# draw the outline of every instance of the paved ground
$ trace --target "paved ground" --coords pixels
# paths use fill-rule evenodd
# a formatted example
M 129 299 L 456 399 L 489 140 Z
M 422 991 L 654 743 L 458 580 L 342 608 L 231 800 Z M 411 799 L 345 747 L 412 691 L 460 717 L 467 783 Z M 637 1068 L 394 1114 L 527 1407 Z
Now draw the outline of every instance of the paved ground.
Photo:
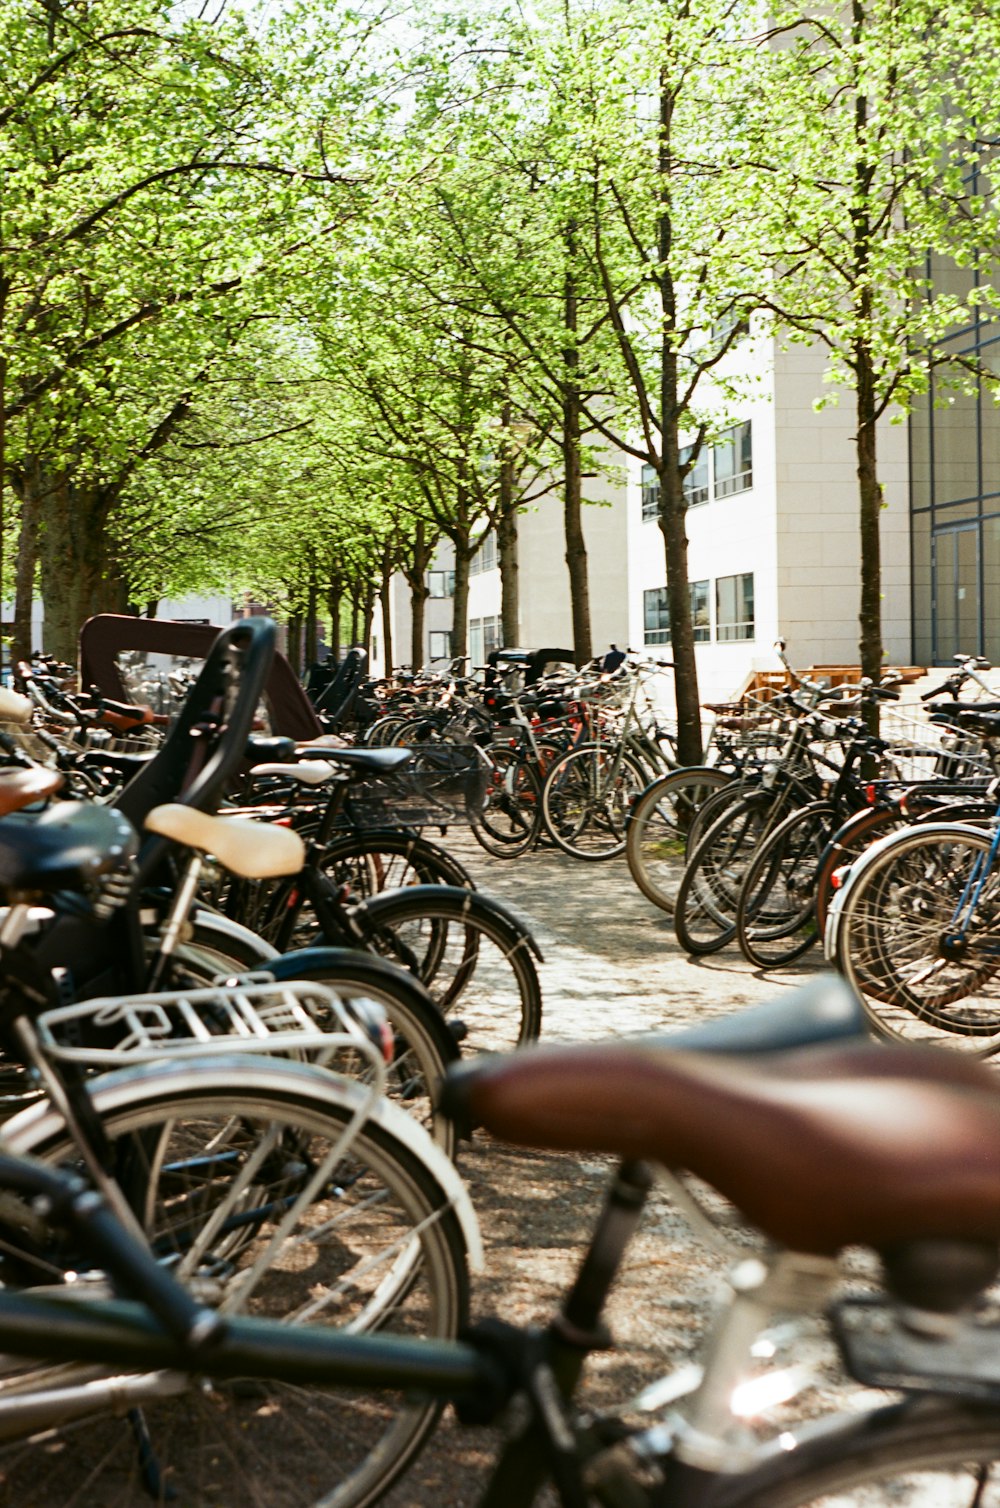
M 511 863 L 487 856 L 470 837 L 448 834 L 449 846 L 470 866 L 480 887 L 504 901 L 530 925 L 543 950 L 543 1037 L 552 1040 L 595 1039 L 640 1031 L 676 1028 L 770 998 L 817 970 L 811 956 L 803 970 L 762 978 L 732 949 L 696 964 L 679 951 L 669 922 L 636 890 L 623 859 L 588 865 L 548 849 Z M 544 1320 L 570 1281 L 600 1202 L 608 1168 L 604 1162 L 513 1150 L 479 1138 L 460 1160 L 484 1229 L 489 1269 L 474 1287 L 473 1316 L 492 1312 L 519 1323 Z M 657 1194 L 648 1209 L 608 1316 L 620 1349 L 593 1358 L 591 1387 L 596 1401 L 624 1398 L 633 1387 L 677 1365 L 696 1347 L 723 1265 L 721 1257 L 700 1247 L 666 1198 Z M 473 1508 L 497 1441 L 491 1430 L 460 1430 L 447 1419 L 416 1468 L 386 1501 L 394 1508 Z
M 818 969 L 818 955 L 808 954 L 800 969 L 762 976 L 744 961 L 735 946 L 697 962 L 686 957 L 676 943 L 671 920 L 645 900 L 632 881 L 624 857 L 599 864 L 576 861 L 550 847 L 513 863 L 490 857 L 468 837 L 450 842 L 451 847 L 472 871 L 480 888 L 509 905 L 533 931 L 546 958 L 541 968 L 544 1004 L 543 1036 L 554 1039 L 572 1040 L 678 1027 L 770 998 Z

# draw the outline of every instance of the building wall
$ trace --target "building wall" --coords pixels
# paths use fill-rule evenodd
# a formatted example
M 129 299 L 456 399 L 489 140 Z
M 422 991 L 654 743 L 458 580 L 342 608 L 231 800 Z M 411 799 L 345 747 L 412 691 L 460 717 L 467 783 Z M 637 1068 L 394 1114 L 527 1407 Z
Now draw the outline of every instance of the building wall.
M 729 360 L 747 374 L 745 397 L 739 403 L 719 404 L 720 422 L 751 422 L 752 486 L 729 496 L 716 496 L 711 488 L 708 500 L 689 507 L 686 517 L 690 582 L 708 582 L 709 641 L 695 645 L 701 699 L 727 699 L 742 686 L 751 668 L 774 668 L 776 662 L 771 647 L 778 632 L 776 593 L 776 548 L 775 435 L 769 343 L 746 340 L 738 344 Z M 670 644 L 648 644 L 644 618 L 644 593 L 666 585 L 664 541 L 656 521 L 642 521 L 641 468 L 636 462 L 631 469 L 629 486 L 630 590 L 630 646 L 669 660 Z M 753 574 L 755 607 L 753 640 L 728 640 L 719 637 L 717 592 L 720 579 Z
M 831 392 L 823 383 L 824 357 L 821 348 L 798 345 L 774 357 L 774 416 L 776 471 L 777 616 L 793 664 L 857 664 L 859 656 L 860 536 L 855 440 L 856 424 L 853 392 L 843 391 L 839 405 L 815 412 L 814 400 Z M 879 471 L 886 501 L 881 520 L 883 639 L 887 663 L 907 664 L 911 655 L 910 566 L 907 441 L 905 425 L 886 420 L 878 431 Z
M 595 655 L 605 652 L 611 643 L 626 645 L 629 632 L 627 498 L 624 482 L 626 470 L 622 457 L 607 457 L 610 476 L 586 478 L 584 488 L 583 530 L 587 549 L 592 645 Z M 520 542 L 521 643 L 528 648 L 550 647 L 573 648 L 573 640 L 568 568 L 566 564 L 562 497 L 549 494 L 522 516 Z M 499 604 L 499 578 L 497 574 L 497 600 Z
M 725 496 L 710 487 L 708 500 L 688 507 L 689 581 L 707 583 L 708 640 L 696 646 L 701 699 L 727 699 L 739 691 L 752 671 L 778 668 L 773 643 L 783 636 L 793 665 L 857 664 L 860 554 L 853 395 L 845 390 L 838 405 L 815 411 L 814 400 L 831 392 L 823 382 L 824 354 L 820 348 L 797 345 L 780 352 L 768 338 L 739 341 L 728 360 L 744 379 L 743 400 L 718 408 L 722 424 L 750 422 L 752 442 L 752 485 Z M 664 545 L 657 522 L 642 520 L 642 469 L 637 461 L 620 456 L 606 478 L 588 481 L 587 496 L 606 505 L 586 508 L 594 653 L 613 643 L 668 660 L 671 646 L 646 633 L 644 594 L 666 586 Z M 523 647 L 572 646 L 561 498 L 551 494 L 522 514 L 520 526 L 520 642 Z M 906 425 L 887 421 L 879 427 L 879 465 L 886 505 L 882 516 L 883 634 L 887 663 L 907 664 L 912 654 L 909 469 Z M 752 638 L 729 639 L 719 631 L 719 583 L 743 576 L 753 577 L 754 615 Z M 500 615 L 500 576 L 497 568 L 471 577 L 469 620 L 478 621 Z M 395 659 L 402 664 L 409 658 L 409 605 L 405 583 L 396 582 Z M 452 600 L 428 599 L 426 613 L 427 632 L 450 629 Z M 433 565 L 447 568 L 451 552 L 443 547 Z

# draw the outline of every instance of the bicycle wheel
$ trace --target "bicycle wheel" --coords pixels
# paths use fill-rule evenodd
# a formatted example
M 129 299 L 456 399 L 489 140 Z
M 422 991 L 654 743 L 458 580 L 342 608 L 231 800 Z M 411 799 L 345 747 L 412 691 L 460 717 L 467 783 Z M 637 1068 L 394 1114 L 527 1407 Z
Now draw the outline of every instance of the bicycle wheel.
M 464 1052 L 503 1052 L 539 1037 L 543 998 L 528 933 L 500 907 L 478 893 L 461 893 L 447 887 L 418 887 L 375 898 L 354 914 L 373 950 L 412 970 L 443 1014 L 453 1022 Z
M 740 890 L 756 848 L 771 827 L 775 803 L 767 793 L 759 792 L 734 802 L 705 834 L 690 855 L 677 894 L 674 913 L 675 932 L 681 946 L 690 954 L 701 956 L 717 951 L 733 940 L 736 933 L 736 914 Z
M 649 783 L 641 767 L 628 753 L 601 745 L 585 745 L 568 754 L 549 771 L 542 789 L 542 815 L 546 830 L 557 846 L 573 857 L 591 861 L 611 859 L 625 850 L 627 821 L 633 800 Z
M 811 948 L 819 938 L 815 910 L 815 893 L 817 866 L 836 815 L 833 805 L 818 802 L 790 814 L 759 847 L 747 870 L 737 903 L 736 938 L 746 959 L 760 968 L 774 968 L 793 962 Z
M 394 1054 L 385 1087 L 386 1096 L 415 1118 L 449 1157 L 454 1156 L 456 1140 L 454 1122 L 439 1111 L 441 1086 L 448 1066 L 459 1058 L 458 1044 L 425 988 L 410 973 L 383 958 L 356 949 L 322 949 L 321 959 L 313 949 L 304 955 L 291 953 L 268 966 L 276 979 L 308 979 L 330 985 L 344 1001 L 373 1001 L 384 1009 L 393 1032 Z M 366 1081 L 369 1070 L 356 1054 L 340 1055 L 330 1066 L 351 1078 Z
M 155 1074 L 113 1074 L 95 1084 L 94 1101 L 114 1150 L 116 1169 L 157 1254 L 207 1301 L 252 1315 L 363 1331 L 377 1328 L 407 1335 L 454 1336 L 466 1319 L 467 1285 L 462 1234 L 448 1195 L 410 1145 L 412 1127 L 399 1136 L 399 1112 L 367 1122 L 317 1191 L 294 1214 L 291 1228 L 272 1254 L 267 1245 L 342 1135 L 357 1095 L 341 1098 L 335 1081 L 300 1065 L 233 1062 L 226 1065 L 169 1065 Z M 253 1504 L 298 1508 L 359 1508 L 374 1501 L 411 1461 L 436 1422 L 439 1406 L 391 1396 L 357 1398 L 342 1390 L 318 1391 L 272 1383 L 189 1384 L 180 1396 L 160 1397 L 154 1377 L 142 1406 L 164 1487 L 184 1503 L 232 1508 Z M 84 1480 L 88 1499 L 108 1508 L 131 1508 L 144 1497 L 136 1443 L 122 1422 L 101 1417 L 71 1431 L 73 1447 L 47 1455 L 43 1492 L 38 1496 L 38 1454 L 11 1461 L 4 1481 L 18 1503 L 69 1503 Z M 56 1113 L 45 1105 L 10 1122 L 12 1148 L 73 1166 L 77 1156 Z
M 834 878 L 837 872 L 890 832 L 905 827 L 941 820 L 946 815 L 949 821 L 966 822 L 988 821 L 994 808 L 974 803 L 953 803 L 946 807 L 940 797 L 933 806 L 933 791 L 928 791 L 922 800 L 910 799 L 905 813 L 895 804 L 887 808 L 876 808 L 855 813 L 831 838 L 821 858 L 817 871 L 816 901 L 818 930 L 821 938 L 825 933 L 830 907 L 836 893 Z
M 861 995 L 876 1030 L 884 1036 L 987 1051 L 1000 1033 L 1000 871 L 988 867 L 991 836 L 974 828 L 942 823 L 907 829 L 887 839 L 856 868 L 843 899 L 837 934 L 837 964 Z M 970 915 L 971 887 L 981 887 Z
M 626 857 L 631 875 L 644 896 L 667 914 L 672 913 L 687 854 L 696 839 L 697 816 L 710 794 L 733 783 L 734 776 L 710 767 L 694 767 L 674 771 L 651 784 L 633 806 L 626 831 Z
M 486 851 L 500 858 L 514 858 L 534 847 L 541 827 L 541 783 L 535 770 L 519 751 L 507 745 L 492 745 L 486 752 L 489 774 L 485 803 L 471 824 L 472 835 Z
M 767 1462 L 723 1485 L 720 1495 L 711 1500 L 721 1508 L 887 1508 L 995 1508 L 1000 1499 L 1000 1470 L 993 1465 L 1000 1457 L 1000 1420 L 995 1409 L 923 1399 L 826 1422 L 770 1451 Z

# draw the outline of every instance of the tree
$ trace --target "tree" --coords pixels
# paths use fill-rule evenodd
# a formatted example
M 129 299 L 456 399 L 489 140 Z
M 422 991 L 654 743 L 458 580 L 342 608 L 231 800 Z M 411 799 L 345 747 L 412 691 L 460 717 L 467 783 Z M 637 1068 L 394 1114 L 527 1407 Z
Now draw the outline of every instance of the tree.
M 3 216 L 0 222 L 0 353 L 3 359 L 4 449 L 0 469 L 14 481 L 26 526 L 22 582 L 33 578 L 30 547 L 39 542 L 51 648 L 68 656 L 81 618 L 116 597 L 107 530 L 129 480 L 186 412 L 193 387 L 230 335 L 234 320 L 260 315 L 278 277 L 294 276 L 303 251 L 340 221 L 354 181 L 328 158 L 331 142 L 322 111 L 337 116 L 365 85 L 351 75 L 350 49 L 371 26 L 357 15 L 337 39 L 332 15 L 314 15 L 307 33 L 297 32 L 302 74 L 287 68 L 290 13 L 257 38 L 237 15 L 195 20 L 156 0 L 48 0 L 45 5 L 9 7 L 0 24 L 0 55 L 8 92 L 0 117 Z M 343 155 L 361 145 L 363 127 L 349 148 L 337 123 Z
M 701 757 L 701 723 L 688 581 L 685 481 L 711 435 L 727 424 L 727 405 L 740 389 L 726 359 L 761 300 L 769 254 L 753 211 L 759 178 L 734 166 L 734 144 L 757 105 L 758 49 L 740 45 L 741 7 L 732 1 L 666 5 L 656 0 L 625 6 L 564 5 L 545 27 L 522 35 L 520 56 L 529 55 L 533 82 L 542 99 L 531 116 L 559 126 L 546 134 L 546 171 L 560 193 L 563 270 L 563 353 L 558 375 L 563 400 L 563 442 L 568 454 L 579 449 L 578 423 L 656 472 L 659 482 L 677 706 L 679 756 L 695 764 Z
M 851 5 L 805 16 L 794 6 L 779 7 L 769 57 L 768 109 L 757 148 L 773 184 L 765 202 L 775 241 L 785 250 L 771 305 L 795 335 L 821 341 L 829 353 L 831 379 L 854 390 L 861 563 L 859 645 L 862 674 L 877 680 L 882 669 L 880 514 L 884 503 L 878 460 L 878 425 L 894 406 L 901 415 L 929 383 L 960 383 L 970 374 L 994 381 L 948 347 L 949 335 L 972 317 L 976 302 L 997 308 L 996 290 L 968 282 L 963 295 L 945 289 L 939 273 L 992 259 L 1000 230 L 996 200 L 969 188 L 977 171 L 990 183 L 998 128 L 996 80 L 991 64 L 1000 45 L 1000 26 L 994 10 L 961 0 L 942 8 L 922 0 L 852 0 Z

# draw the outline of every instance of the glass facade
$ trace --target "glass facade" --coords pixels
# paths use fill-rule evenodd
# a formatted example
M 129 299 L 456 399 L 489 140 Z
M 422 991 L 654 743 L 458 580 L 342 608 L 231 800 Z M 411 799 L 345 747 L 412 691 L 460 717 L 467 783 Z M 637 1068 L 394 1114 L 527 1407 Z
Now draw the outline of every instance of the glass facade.
M 959 391 L 939 381 L 914 402 L 909 424 L 912 579 L 913 656 L 916 663 L 946 665 L 958 654 L 981 654 L 1000 662 L 1000 407 L 980 377 L 971 391 Z M 943 345 L 947 353 L 969 357 L 978 367 L 1000 371 L 1000 321 L 982 306 L 970 322 L 955 327 Z M 976 267 L 958 268 L 931 256 L 925 269 L 935 291 L 965 298 L 974 287 L 996 283 L 996 270 L 985 256 Z

